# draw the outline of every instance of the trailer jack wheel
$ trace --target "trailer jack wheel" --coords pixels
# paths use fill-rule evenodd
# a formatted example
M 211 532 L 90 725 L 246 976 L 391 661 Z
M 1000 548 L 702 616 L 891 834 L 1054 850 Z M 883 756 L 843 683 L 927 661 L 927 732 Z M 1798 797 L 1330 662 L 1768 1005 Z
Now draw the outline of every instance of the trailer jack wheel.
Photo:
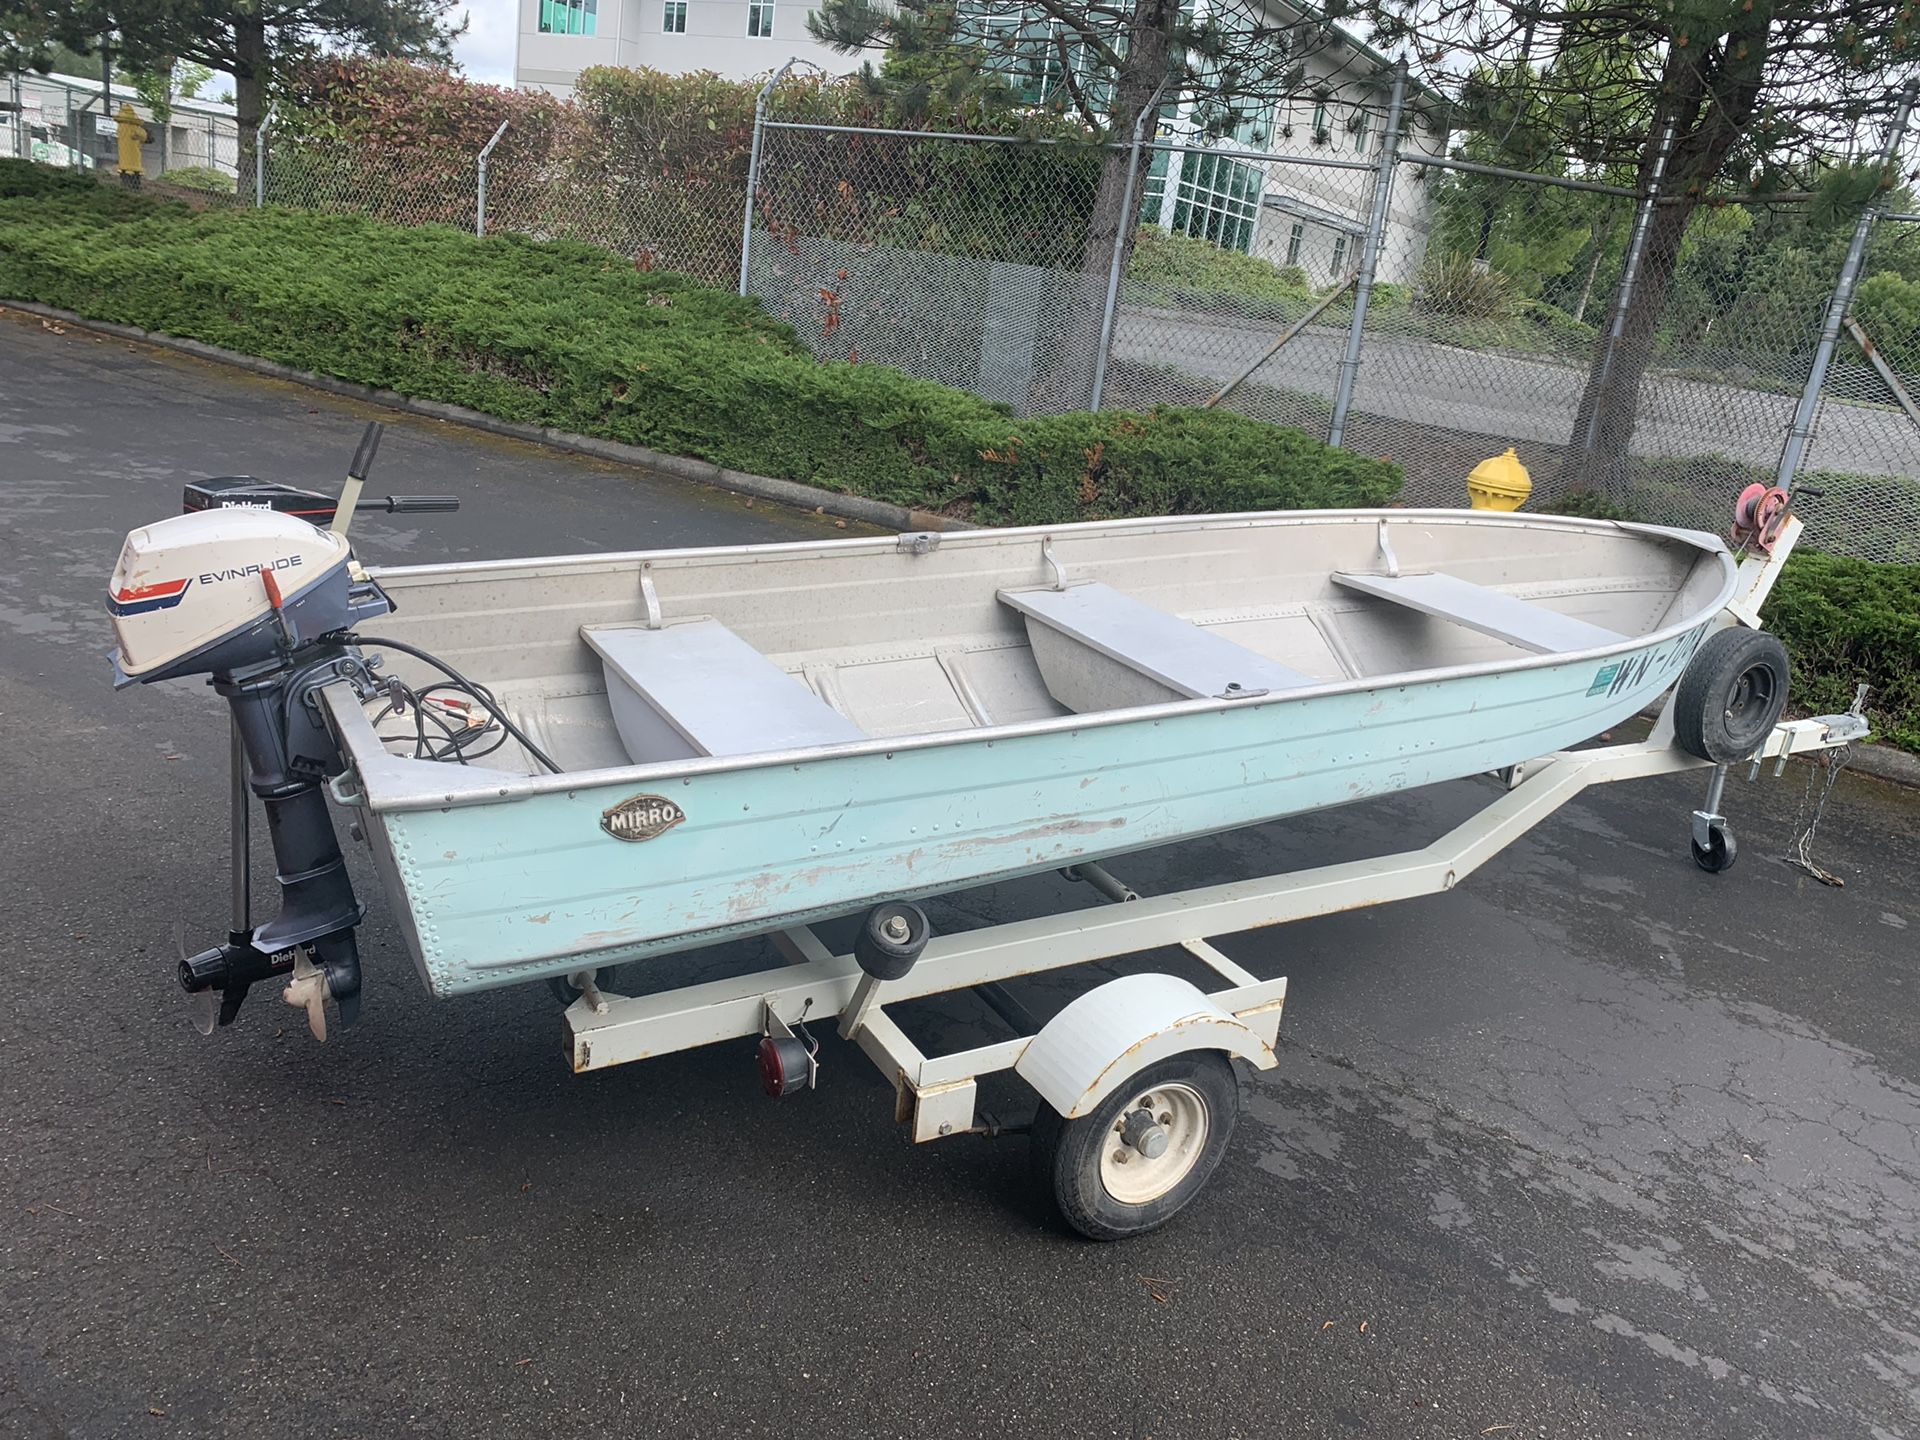
M 1163 1225 L 1195 1198 L 1222 1160 L 1242 1106 L 1239 1077 L 1227 1055 L 1211 1050 L 1186 1052 L 1148 1066 L 1125 1081 L 1086 1116 L 1068 1120 L 1043 1102 L 1032 1127 L 1031 1156 L 1036 1181 L 1051 1194 L 1066 1224 L 1091 1240 L 1114 1240 L 1146 1233 Z
M 1692 856 L 1699 868 L 1710 873 L 1721 873 L 1731 868 L 1737 859 L 1738 849 L 1733 833 L 1722 824 L 1712 824 L 1707 827 L 1704 843 L 1697 835 L 1690 840 Z

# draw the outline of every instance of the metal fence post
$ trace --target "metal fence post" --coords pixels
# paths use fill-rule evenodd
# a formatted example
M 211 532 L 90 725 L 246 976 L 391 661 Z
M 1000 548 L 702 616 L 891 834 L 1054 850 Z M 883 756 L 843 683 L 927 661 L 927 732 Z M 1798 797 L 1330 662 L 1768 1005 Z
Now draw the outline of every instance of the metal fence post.
M 1327 438 L 1329 446 L 1340 445 L 1354 392 L 1364 335 L 1364 326 L 1386 229 L 1393 182 L 1398 156 L 1408 74 L 1408 65 L 1403 55 L 1395 67 L 1386 131 L 1376 175 L 1372 205 L 1359 268 L 1351 323 L 1339 374 Z
M 1866 246 L 1883 207 L 1884 190 L 1876 189 L 1861 212 L 1834 288 L 1808 376 L 1795 410 L 1776 472 L 1776 485 L 1789 491 L 1811 440 L 1824 382 L 1864 264 Z M 1917 82 L 1910 82 L 1903 91 L 1880 158 L 1879 177 L 1884 180 L 1888 167 L 1896 165 L 1914 102 Z
M 256 131 L 255 144 L 255 208 L 264 208 L 265 172 L 268 134 L 277 109 L 277 101 L 269 105 Z
M 70 144 L 70 166 L 75 172 L 84 174 L 86 167 L 86 138 L 83 131 L 94 97 L 89 97 L 75 110 L 71 92 L 65 92 L 65 96 Z
M 773 90 L 798 58 L 790 57 L 769 79 L 759 92 L 756 100 L 748 169 L 741 244 L 738 293 L 742 298 L 749 293 L 749 255 L 762 148 L 763 133 L 767 104 Z
M 1599 399 L 1589 416 L 1581 453 L 1590 454 L 1596 442 L 1606 389 L 1639 277 L 1640 267 L 1671 149 L 1675 125 L 1669 121 L 1663 132 L 1646 189 L 1641 198 L 1623 264 L 1622 277 L 1615 296 L 1608 327 L 1606 344 L 1600 356 L 1598 377 L 1592 392 Z
M 1161 97 L 1169 77 L 1162 80 L 1136 117 L 1132 128 L 1128 167 L 1106 285 L 1088 408 L 1094 413 L 1102 409 L 1105 376 L 1117 313 L 1117 301 L 1122 275 L 1130 248 L 1130 233 L 1136 223 L 1135 200 L 1147 122 L 1157 117 Z
M 504 119 L 477 156 L 477 182 L 475 235 L 479 238 L 484 238 L 486 231 L 486 221 L 489 163 L 491 154 L 509 127 L 510 121 Z

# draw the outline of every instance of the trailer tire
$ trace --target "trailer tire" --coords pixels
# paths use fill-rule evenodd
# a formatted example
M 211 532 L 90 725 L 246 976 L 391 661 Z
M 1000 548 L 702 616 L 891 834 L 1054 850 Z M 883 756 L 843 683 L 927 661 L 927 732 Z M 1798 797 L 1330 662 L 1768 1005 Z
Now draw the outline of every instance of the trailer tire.
M 1732 764 L 1753 755 L 1778 721 L 1786 703 L 1790 669 L 1786 647 L 1770 633 L 1738 627 L 1721 631 L 1709 639 L 1691 659 L 1681 677 L 1674 700 L 1675 740 L 1684 751 L 1715 764 Z
M 1229 1057 L 1220 1051 L 1194 1049 L 1159 1061 L 1128 1078 L 1088 1115 L 1068 1120 L 1043 1101 L 1032 1127 L 1030 1156 L 1036 1183 L 1051 1196 L 1067 1226 L 1091 1240 L 1109 1241 L 1149 1233 L 1173 1218 L 1200 1192 L 1223 1159 L 1241 1108 L 1240 1078 Z M 1151 1117 L 1164 1126 L 1168 1144 L 1162 1153 L 1150 1158 L 1120 1138 L 1129 1117 L 1150 1098 L 1158 1100 Z

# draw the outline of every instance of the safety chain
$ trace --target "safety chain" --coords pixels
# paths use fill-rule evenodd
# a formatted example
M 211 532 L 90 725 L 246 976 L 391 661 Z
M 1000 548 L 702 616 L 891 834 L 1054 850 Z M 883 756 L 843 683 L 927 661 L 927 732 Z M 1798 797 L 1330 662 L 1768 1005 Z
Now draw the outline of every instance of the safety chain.
M 1852 746 L 1844 744 L 1822 754 L 1809 765 L 1805 788 L 1796 821 L 1796 832 L 1785 861 L 1802 869 L 1822 884 L 1838 888 L 1844 886 L 1845 880 L 1816 862 L 1812 856 L 1817 830 L 1840 773 L 1850 758 Z M 1826 779 L 1816 802 L 1813 795 L 1816 775 L 1821 767 L 1826 769 Z

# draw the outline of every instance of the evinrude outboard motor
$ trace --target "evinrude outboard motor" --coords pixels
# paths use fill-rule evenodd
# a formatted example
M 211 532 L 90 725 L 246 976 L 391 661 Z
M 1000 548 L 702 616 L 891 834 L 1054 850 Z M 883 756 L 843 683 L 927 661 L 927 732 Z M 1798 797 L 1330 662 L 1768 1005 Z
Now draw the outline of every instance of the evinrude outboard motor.
M 129 533 L 112 576 L 107 604 L 120 646 L 113 658 L 116 687 L 204 674 L 231 708 L 234 764 L 234 919 L 226 944 L 180 958 L 179 983 L 204 1002 L 201 1029 L 211 1032 L 216 995 L 219 1024 L 231 1023 L 252 984 L 289 973 L 288 1001 L 306 1007 L 316 1035 L 324 1039 L 323 996 L 336 1002 L 343 1025 L 357 1015 L 360 973 L 354 929 L 362 919 L 321 788 L 345 763 L 321 716 L 316 689 L 340 678 L 370 689 L 373 666 L 352 642 L 351 627 L 394 609 L 383 590 L 358 567 L 344 534 L 383 432 L 376 422 L 363 435 L 338 506 L 322 495 L 235 476 L 188 486 L 185 513 Z M 264 805 L 283 900 L 278 916 L 255 929 L 249 921 L 247 787 Z M 385 497 L 388 512 L 457 510 L 452 497 Z M 304 516 L 327 517 L 333 528 L 321 529 Z

